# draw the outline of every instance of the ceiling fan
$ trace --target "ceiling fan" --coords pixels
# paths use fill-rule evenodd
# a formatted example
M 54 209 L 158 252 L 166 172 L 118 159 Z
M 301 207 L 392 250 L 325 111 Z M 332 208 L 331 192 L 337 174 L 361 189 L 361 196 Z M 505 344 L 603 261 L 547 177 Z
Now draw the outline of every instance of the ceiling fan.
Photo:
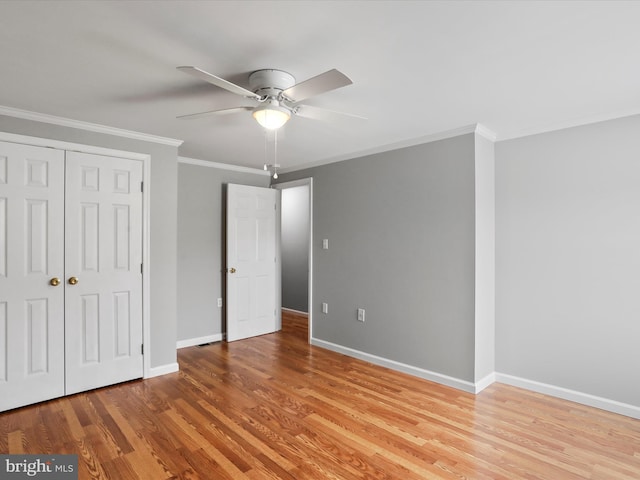
M 256 106 L 243 106 L 178 116 L 177 118 L 198 118 L 208 116 L 250 111 L 259 124 L 267 129 L 274 130 L 284 125 L 293 115 L 315 119 L 329 119 L 337 115 L 343 115 L 363 119 L 356 115 L 347 114 L 298 103 L 311 97 L 349 85 L 353 83 L 347 76 L 337 70 L 333 69 L 296 84 L 295 78 L 289 72 L 273 69 L 263 69 L 252 72 L 249 76 L 249 89 L 240 86 L 193 66 L 181 66 L 176 68 L 183 72 L 256 102 Z

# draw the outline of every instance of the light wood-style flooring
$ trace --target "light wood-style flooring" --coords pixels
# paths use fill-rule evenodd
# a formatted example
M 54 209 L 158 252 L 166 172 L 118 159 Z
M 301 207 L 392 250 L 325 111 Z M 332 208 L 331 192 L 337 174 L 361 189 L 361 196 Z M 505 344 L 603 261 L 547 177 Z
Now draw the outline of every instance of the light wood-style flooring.
M 308 345 L 305 317 L 289 313 L 283 320 L 283 332 L 237 342 L 186 348 L 179 351 L 180 372 L 147 380 L 135 381 L 15 410 L 0 414 L 0 453 L 78 453 L 80 479 L 161 479 L 172 478 L 217 480 L 270 479 L 286 480 L 419 479 L 500 479 L 505 480 L 640 479 L 640 421 L 496 383 L 477 396 L 432 383 Z

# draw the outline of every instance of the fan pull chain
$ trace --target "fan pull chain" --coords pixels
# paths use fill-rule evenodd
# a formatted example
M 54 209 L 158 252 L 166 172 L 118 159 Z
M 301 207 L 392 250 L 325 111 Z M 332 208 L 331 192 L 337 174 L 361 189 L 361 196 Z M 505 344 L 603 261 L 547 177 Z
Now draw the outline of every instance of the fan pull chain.
M 279 165 L 277 163 L 277 131 L 273 131 L 274 139 L 274 157 L 272 165 L 268 163 L 268 140 L 269 130 L 265 129 L 265 136 L 264 153 L 265 161 L 263 167 L 263 171 L 268 171 L 272 174 L 274 179 L 277 179 L 278 177 L 277 169 Z
M 265 128 L 264 133 L 265 133 L 264 138 L 264 163 L 263 170 L 266 171 L 268 170 L 267 146 L 268 142 L 267 136 L 268 132 Z
M 277 135 L 278 131 L 276 129 L 274 132 L 274 169 L 273 178 L 276 179 L 278 178 L 277 169 L 278 164 L 277 163 Z

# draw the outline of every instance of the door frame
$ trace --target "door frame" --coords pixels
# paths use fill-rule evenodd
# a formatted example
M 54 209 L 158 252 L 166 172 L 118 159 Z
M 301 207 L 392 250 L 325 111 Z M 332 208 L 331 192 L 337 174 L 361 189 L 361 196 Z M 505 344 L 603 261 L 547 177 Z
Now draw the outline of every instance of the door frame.
M 308 314 L 308 341 L 310 344 L 312 339 L 313 313 L 313 244 L 313 177 L 302 178 L 302 179 L 273 184 L 270 187 L 280 190 L 301 186 L 308 186 L 309 203 L 309 223 L 308 268 L 308 304 L 307 308 Z M 279 252 L 281 251 L 281 225 L 282 207 L 280 210 L 280 218 L 277 219 L 277 248 Z M 280 262 L 278 274 L 281 276 L 282 267 Z M 283 255 L 280 252 L 279 258 Z M 281 287 L 281 279 L 280 281 L 280 289 Z
M 70 150 L 84 153 L 115 157 L 133 160 L 142 161 L 143 173 L 142 227 L 142 302 L 143 342 L 144 347 L 143 362 L 143 378 L 150 378 L 156 375 L 152 371 L 150 362 L 151 358 L 150 296 L 150 211 L 150 194 L 151 186 L 150 177 L 151 156 L 147 154 L 118 150 L 89 145 L 3 132 L 0 132 L 0 141 L 65 150 Z

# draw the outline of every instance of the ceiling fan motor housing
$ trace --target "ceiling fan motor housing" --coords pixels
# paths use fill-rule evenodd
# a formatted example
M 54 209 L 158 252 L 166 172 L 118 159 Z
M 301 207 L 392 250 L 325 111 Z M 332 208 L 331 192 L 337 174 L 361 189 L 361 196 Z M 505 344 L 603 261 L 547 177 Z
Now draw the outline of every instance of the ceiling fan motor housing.
M 290 74 L 281 70 L 269 69 L 265 69 L 261 70 L 258 70 L 250 74 L 249 81 L 250 89 L 259 96 L 271 96 L 276 97 L 283 91 L 295 85 L 295 78 Z

